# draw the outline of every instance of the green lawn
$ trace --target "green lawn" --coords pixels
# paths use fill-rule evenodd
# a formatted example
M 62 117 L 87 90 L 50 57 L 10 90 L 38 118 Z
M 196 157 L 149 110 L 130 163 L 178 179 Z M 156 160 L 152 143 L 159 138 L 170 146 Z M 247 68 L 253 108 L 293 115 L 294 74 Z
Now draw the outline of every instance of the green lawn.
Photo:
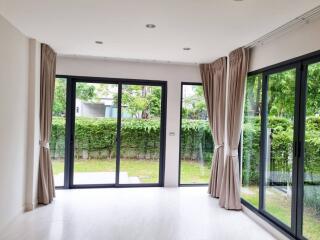
M 120 165 L 120 172 L 127 172 L 129 176 L 133 177 L 134 176 L 139 177 L 140 181 L 144 183 L 154 183 L 158 182 L 159 170 L 159 162 L 150 160 L 140 160 L 122 159 Z M 201 165 L 194 161 L 182 161 L 181 168 L 181 183 L 207 183 L 209 178 L 210 172 L 210 167 L 206 165 L 205 166 Z M 105 160 L 103 159 L 99 160 L 93 159 L 91 160 L 75 160 L 75 172 L 115 172 L 116 165 L 114 160 Z M 52 160 L 54 176 L 60 173 L 63 173 L 64 169 L 64 162 L 61 160 Z
M 211 166 L 207 164 L 203 164 L 203 165 L 195 161 L 182 161 L 181 164 L 181 174 L 180 183 L 183 184 L 199 184 L 199 183 L 203 184 L 207 184 L 209 181 L 210 176 Z
M 291 205 L 290 201 L 283 196 L 280 192 L 274 189 L 268 189 L 267 199 L 266 204 L 266 211 L 273 215 L 281 221 L 290 226 L 291 219 L 290 221 L 291 215 Z M 312 240 L 320 240 L 320 216 L 317 216 L 314 210 L 306 207 L 304 210 L 304 217 L 303 232 L 305 237 Z M 242 191 L 242 198 L 243 198 L 254 206 L 258 207 L 258 194 L 259 192 L 257 186 L 253 186 L 246 189 L 250 191 Z

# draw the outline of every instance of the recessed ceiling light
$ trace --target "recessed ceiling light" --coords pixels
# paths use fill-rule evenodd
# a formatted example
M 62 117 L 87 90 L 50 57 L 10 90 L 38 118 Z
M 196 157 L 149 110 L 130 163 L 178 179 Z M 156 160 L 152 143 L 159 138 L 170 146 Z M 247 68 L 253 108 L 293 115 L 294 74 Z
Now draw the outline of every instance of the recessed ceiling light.
M 184 47 L 183 50 L 186 51 L 190 51 L 192 49 L 189 47 Z
M 155 28 L 157 26 L 154 24 L 146 24 L 146 27 L 149 28 Z
M 95 43 L 100 45 L 104 43 L 101 41 L 95 41 Z

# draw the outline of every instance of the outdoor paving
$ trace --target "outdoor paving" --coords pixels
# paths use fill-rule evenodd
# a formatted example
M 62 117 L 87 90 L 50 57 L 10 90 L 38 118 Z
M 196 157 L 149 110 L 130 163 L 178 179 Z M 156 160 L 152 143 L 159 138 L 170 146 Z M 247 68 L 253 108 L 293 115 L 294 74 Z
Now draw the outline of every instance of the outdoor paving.
M 74 173 L 74 184 L 78 185 L 85 184 L 114 184 L 115 182 L 115 172 L 87 172 L 83 173 Z M 132 176 L 128 176 L 128 172 L 120 172 L 120 183 L 132 184 L 136 184 L 140 183 L 140 181 L 138 177 Z M 64 175 L 65 174 L 61 173 L 54 176 L 55 185 L 58 186 L 63 186 L 64 180 Z

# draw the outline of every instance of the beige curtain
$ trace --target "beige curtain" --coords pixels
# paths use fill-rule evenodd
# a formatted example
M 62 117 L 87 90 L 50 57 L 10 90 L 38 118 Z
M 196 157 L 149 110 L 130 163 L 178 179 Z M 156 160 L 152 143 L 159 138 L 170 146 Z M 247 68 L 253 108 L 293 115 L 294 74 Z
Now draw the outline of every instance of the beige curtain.
M 226 120 L 227 137 L 226 148 L 228 149 L 224 169 L 219 202 L 220 206 L 228 209 L 241 210 L 240 193 L 239 165 L 238 150 L 241 130 L 245 85 L 245 80 L 247 75 L 249 58 L 248 49 L 240 48 L 231 52 L 229 56 L 229 75 L 227 103 L 227 122 Z
M 55 196 L 55 191 L 52 166 L 51 162 L 49 146 L 51 132 L 52 118 L 52 112 L 54 92 L 55 83 L 56 65 L 56 54 L 48 45 L 42 44 L 41 49 L 41 55 L 40 98 L 40 148 L 39 167 L 38 190 L 38 203 L 43 204 L 50 204 Z
M 208 116 L 210 126 L 215 146 L 212 161 L 211 172 L 208 190 L 208 193 L 215 197 L 219 197 L 220 191 L 221 182 L 223 173 L 224 157 L 224 147 L 225 125 L 225 112 L 226 82 L 227 62 L 227 58 L 223 57 L 210 64 L 201 64 L 200 68 L 203 85 L 205 99 L 206 101 Z

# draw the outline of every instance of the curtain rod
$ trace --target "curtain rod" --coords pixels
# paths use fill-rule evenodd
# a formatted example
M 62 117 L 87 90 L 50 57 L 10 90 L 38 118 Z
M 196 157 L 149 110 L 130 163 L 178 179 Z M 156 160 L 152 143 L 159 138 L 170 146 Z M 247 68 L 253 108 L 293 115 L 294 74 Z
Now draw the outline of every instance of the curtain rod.
M 258 45 L 263 43 L 277 35 L 285 32 L 300 24 L 307 24 L 311 21 L 310 20 L 318 16 L 320 16 L 320 5 L 301 15 L 281 26 L 250 43 L 244 46 L 244 47 L 248 48 L 252 48 Z

